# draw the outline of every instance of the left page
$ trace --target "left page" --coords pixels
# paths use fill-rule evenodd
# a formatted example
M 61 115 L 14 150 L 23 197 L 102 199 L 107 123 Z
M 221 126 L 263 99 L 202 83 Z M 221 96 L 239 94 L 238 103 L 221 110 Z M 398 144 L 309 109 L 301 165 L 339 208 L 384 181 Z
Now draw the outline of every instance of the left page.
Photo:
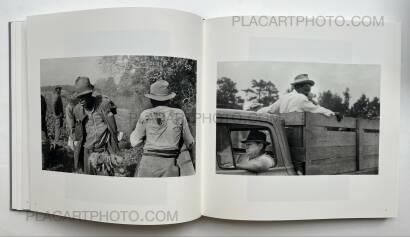
M 186 222 L 200 217 L 200 175 L 195 170 L 199 170 L 199 156 L 195 154 L 195 146 L 199 146 L 200 128 L 196 122 L 197 100 L 200 96 L 198 89 L 201 82 L 202 20 L 199 16 L 183 12 L 164 9 L 140 8 L 122 8 L 73 12 L 29 17 L 27 21 L 27 50 L 28 120 L 30 183 L 30 210 L 68 217 L 102 222 L 151 225 Z

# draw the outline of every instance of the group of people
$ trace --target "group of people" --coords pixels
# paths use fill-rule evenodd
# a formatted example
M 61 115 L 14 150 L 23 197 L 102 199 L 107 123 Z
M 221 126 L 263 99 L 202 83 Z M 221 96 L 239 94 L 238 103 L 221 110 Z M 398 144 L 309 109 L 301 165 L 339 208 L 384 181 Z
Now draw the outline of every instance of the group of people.
M 61 87 L 57 86 L 52 99 L 52 105 L 54 120 L 54 140 L 51 147 L 57 148 L 65 117 L 69 139 L 68 144 L 74 151 L 74 171 L 93 174 L 93 166 L 91 160 L 96 157 L 104 157 L 108 162 L 120 152 L 119 144 L 120 136 L 118 131 L 115 116 L 117 108 L 111 99 L 106 96 L 93 94 L 94 88 L 88 77 L 78 77 L 75 81 L 75 91 L 64 111 L 61 95 Z M 151 101 L 152 107 L 142 112 L 133 131 L 130 136 L 131 147 L 143 146 L 143 153 L 135 174 L 139 177 L 171 177 L 180 175 L 176 160 L 183 149 L 189 151 L 192 158 L 194 146 L 194 139 L 190 131 L 186 117 L 183 110 L 169 106 L 169 101 L 177 95 L 169 91 L 169 83 L 164 80 L 158 80 L 150 86 L 150 93 L 144 95 Z M 319 113 L 327 116 L 336 115 L 340 119 L 338 114 L 317 104 L 311 97 L 311 88 L 316 83 L 309 78 L 307 74 L 299 74 L 292 83 L 292 90 L 267 107 L 259 108 L 260 104 L 253 105 L 249 104 L 244 105 L 244 110 L 255 110 L 259 113 L 269 113 L 276 114 L 292 112 L 304 112 Z M 246 140 L 242 141 L 245 145 L 246 155 L 239 157 L 237 161 L 237 168 L 257 172 L 265 172 L 276 165 L 276 160 L 266 153 L 266 147 L 270 144 L 265 133 L 258 130 L 250 130 Z M 45 98 L 41 95 L 42 121 L 43 136 L 47 137 L 46 113 L 47 104 Z M 296 167 L 298 173 L 302 175 L 302 170 Z
M 255 111 L 259 113 L 266 113 L 277 114 L 293 112 L 307 112 L 323 114 L 323 115 L 328 116 L 336 115 L 338 122 L 342 119 L 341 115 L 321 106 L 315 101 L 313 99 L 310 88 L 316 84 L 313 80 L 309 79 L 308 74 L 301 74 L 297 76 L 291 84 L 292 88 L 290 92 L 282 96 L 272 104 L 266 107 L 260 108 L 261 104 L 247 101 L 244 105 L 243 109 L 246 110 Z M 246 155 L 239 157 L 237 164 L 237 168 L 248 170 L 254 172 L 265 172 L 276 165 L 275 159 L 267 154 L 265 150 L 266 146 L 270 143 L 266 139 L 266 134 L 258 130 L 251 130 L 248 135 L 247 139 L 242 142 L 245 143 L 246 151 Z M 303 175 L 303 164 L 297 163 L 295 166 L 296 171 L 299 175 Z
M 74 172 L 91 174 L 95 174 L 95 158 L 101 158 L 108 163 L 113 162 L 120 152 L 119 141 L 122 137 L 117 128 L 116 118 L 117 108 L 113 101 L 107 96 L 94 94 L 94 88 L 88 77 L 77 77 L 75 81 L 75 90 L 64 112 L 61 96 L 61 87 L 56 87 L 52 102 L 55 121 L 54 127 L 55 133 L 52 147 L 57 147 L 63 125 L 64 113 L 67 127 L 68 138 L 68 146 L 74 150 Z M 144 110 L 141 114 L 133 131 L 130 136 L 130 141 L 132 147 L 143 147 L 143 154 L 134 176 L 143 177 L 172 177 L 181 175 L 176 161 L 183 148 L 189 151 L 192 159 L 194 144 L 194 139 L 190 131 L 184 112 L 180 109 L 170 107 L 168 102 L 176 96 L 175 92 L 170 92 L 168 82 L 161 79 L 150 85 L 150 93 L 144 95 L 151 100 L 152 108 Z M 42 128 L 43 132 L 47 138 L 46 115 L 46 99 L 41 95 L 42 109 Z

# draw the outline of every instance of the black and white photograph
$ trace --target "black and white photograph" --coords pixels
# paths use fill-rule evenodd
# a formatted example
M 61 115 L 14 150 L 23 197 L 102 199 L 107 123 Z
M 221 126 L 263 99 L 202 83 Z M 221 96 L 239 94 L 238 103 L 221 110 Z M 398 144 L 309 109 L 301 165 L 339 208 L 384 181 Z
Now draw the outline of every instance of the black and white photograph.
M 40 63 L 41 85 L 42 170 L 82 174 L 130 177 L 171 177 L 195 175 L 195 147 L 196 123 L 195 119 L 197 98 L 197 61 L 191 59 L 160 56 L 117 55 L 107 56 L 43 59 Z
M 216 153 L 216 173 L 227 175 L 354 175 L 360 174 L 377 175 L 379 171 L 380 86 L 381 72 L 380 65 L 371 65 L 295 62 L 264 62 L 239 61 L 235 62 L 219 62 L 217 66 Z

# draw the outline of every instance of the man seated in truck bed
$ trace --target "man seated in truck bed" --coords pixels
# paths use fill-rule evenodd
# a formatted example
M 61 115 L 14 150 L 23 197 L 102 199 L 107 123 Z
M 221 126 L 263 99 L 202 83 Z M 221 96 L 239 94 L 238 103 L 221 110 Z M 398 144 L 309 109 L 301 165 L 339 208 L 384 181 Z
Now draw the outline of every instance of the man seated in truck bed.
M 315 82 L 309 79 L 307 74 L 301 74 L 296 76 L 294 82 L 291 84 L 294 89 L 289 93 L 282 96 L 276 102 L 269 106 L 260 109 L 256 112 L 265 112 L 274 114 L 294 112 L 304 112 L 319 113 L 328 116 L 335 115 L 334 112 L 319 105 L 318 105 L 309 98 L 310 91 L 312 86 L 314 86 Z
M 246 146 L 246 154 L 239 157 L 237 162 L 236 167 L 240 169 L 244 169 L 253 172 L 264 172 L 269 170 L 270 168 L 275 166 L 276 164 L 275 160 L 265 152 L 265 149 L 270 143 L 266 141 L 266 134 L 260 131 L 256 130 L 251 130 L 246 140 L 242 141 Z

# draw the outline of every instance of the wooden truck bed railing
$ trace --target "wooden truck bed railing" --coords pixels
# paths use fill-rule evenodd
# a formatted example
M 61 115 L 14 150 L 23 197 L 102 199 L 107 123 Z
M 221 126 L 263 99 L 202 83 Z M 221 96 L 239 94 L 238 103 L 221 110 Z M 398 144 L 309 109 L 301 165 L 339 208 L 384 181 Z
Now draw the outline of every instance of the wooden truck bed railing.
M 285 121 L 285 126 L 292 159 L 296 168 L 302 168 L 306 175 L 357 173 L 367 172 L 372 173 L 378 173 L 379 125 L 379 120 L 358 119 L 349 117 L 344 117 L 339 123 L 335 116 L 327 117 L 323 115 L 310 113 L 295 112 L 280 115 Z

